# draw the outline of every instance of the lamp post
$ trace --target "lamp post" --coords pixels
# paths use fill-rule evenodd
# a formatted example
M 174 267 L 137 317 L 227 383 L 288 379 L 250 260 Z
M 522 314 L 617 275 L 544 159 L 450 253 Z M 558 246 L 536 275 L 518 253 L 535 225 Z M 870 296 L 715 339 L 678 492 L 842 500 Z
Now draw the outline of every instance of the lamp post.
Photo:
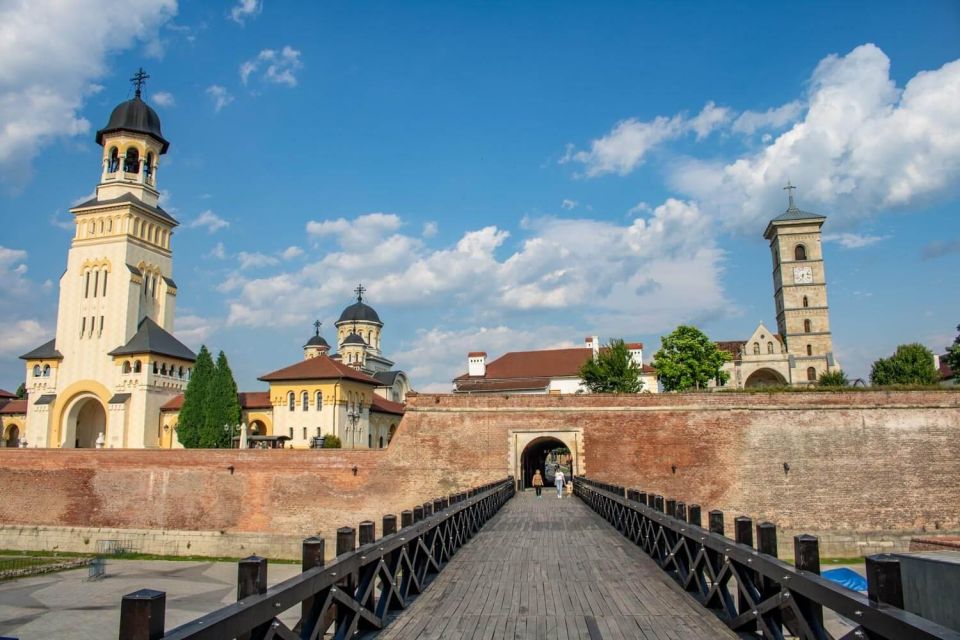
M 355 448 L 355 437 L 357 426 L 357 424 L 362 414 L 355 409 L 352 409 L 347 412 L 347 417 L 350 421 L 351 427 L 351 449 Z
M 232 439 L 234 435 L 234 431 L 240 428 L 240 425 L 223 424 L 223 428 L 224 432 L 228 435 L 229 440 L 229 444 L 227 448 L 232 448 Z

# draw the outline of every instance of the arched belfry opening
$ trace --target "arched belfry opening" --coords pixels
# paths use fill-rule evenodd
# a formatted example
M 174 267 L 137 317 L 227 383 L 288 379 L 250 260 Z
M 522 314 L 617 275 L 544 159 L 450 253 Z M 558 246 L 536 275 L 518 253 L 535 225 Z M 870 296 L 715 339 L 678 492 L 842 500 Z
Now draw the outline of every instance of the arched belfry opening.
M 548 487 L 553 485 L 555 468 L 559 467 L 568 479 L 575 473 L 572 451 L 560 440 L 552 436 L 537 437 L 525 446 L 520 457 L 520 490 L 532 487 L 532 480 L 535 472 L 538 468 L 544 477 L 544 483 Z
M 64 435 L 62 446 L 66 448 L 95 448 L 99 441 L 102 447 L 105 438 L 106 426 L 106 412 L 103 405 L 98 398 L 91 396 L 83 396 L 72 403 L 65 413 L 63 420 Z

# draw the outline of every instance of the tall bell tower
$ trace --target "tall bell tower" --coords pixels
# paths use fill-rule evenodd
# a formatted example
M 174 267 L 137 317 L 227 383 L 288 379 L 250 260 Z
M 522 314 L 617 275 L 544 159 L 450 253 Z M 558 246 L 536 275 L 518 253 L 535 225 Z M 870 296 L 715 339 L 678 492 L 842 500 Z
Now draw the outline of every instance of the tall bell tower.
M 177 288 L 172 277 L 171 237 L 177 221 L 159 206 L 157 175 L 159 159 L 169 149 L 157 114 L 142 98 L 142 86 L 148 77 L 141 68 L 132 79 L 136 95 L 113 109 L 107 125 L 96 133 L 96 141 L 102 148 L 102 164 L 95 197 L 72 208 L 76 230 L 67 256 L 67 267 L 61 278 L 55 339 L 25 355 L 29 395 L 27 426 L 29 439 L 36 446 L 65 447 L 148 447 L 158 445 L 159 406 L 184 389 L 195 357 L 192 351 L 172 336 Z
M 773 264 L 774 295 L 778 330 L 786 345 L 790 361 L 792 384 L 815 383 L 821 374 L 838 368 L 833 352 L 822 245 L 821 230 L 825 216 L 800 210 L 795 203 L 793 191 L 796 187 L 788 183 L 785 188 L 788 192 L 788 209 L 770 221 L 763 236 L 769 241 Z

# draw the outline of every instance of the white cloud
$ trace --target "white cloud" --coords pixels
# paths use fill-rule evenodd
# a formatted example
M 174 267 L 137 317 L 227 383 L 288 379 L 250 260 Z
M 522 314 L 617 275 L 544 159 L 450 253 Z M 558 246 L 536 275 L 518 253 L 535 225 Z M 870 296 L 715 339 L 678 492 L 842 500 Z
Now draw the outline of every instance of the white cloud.
M 890 60 L 873 44 L 864 44 L 843 56 L 829 55 L 820 62 L 810 80 L 804 116 L 760 150 L 728 162 L 705 162 L 691 159 L 677 164 L 672 171 L 671 184 L 682 192 L 706 202 L 733 229 L 752 229 L 786 207 L 781 189 L 789 177 L 798 187 L 798 205 L 811 210 L 821 209 L 843 226 L 885 210 L 913 206 L 947 194 L 960 177 L 960 84 L 960 59 L 932 71 L 922 71 L 909 80 L 901 91 L 890 77 Z
M 395 214 L 376 212 L 359 216 L 351 221 L 341 217 L 335 220 L 309 221 L 306 226 L 306 230 L 309 235 L 316 238 L 334 237 L 340 245 L 346 248 L 360 248 L 367 247 L 380 241 L 388 234 L 400 228 L 401 224 L 400 218 Z
M 125 5 L 121 11 L 112 0 L 79 0 L 65 4 L 56 0 L 32 0 L 28 2 L 0 2 L 0 118 L 0 180 L 14 187 L 22 186 L 30 177 L 32 158 L 57 139 L 89 134 L 96 127 L 80 115 L 85 99 L 103 89 L 96 81 L 106 77 L 114 65 L 115 53 L 135 47 L 149 55 L 160 52 L 159 28 L 177 12 L 176 0 L 162 0 Z
M 226 257 L 226 251 L 225 246 L 223 242 L 218 242 L 211 250 L 207 255 L 210 257 L 220 260 L 224 260 Z
M 238 0 L 237 4 L 230 9 L 230 18 L 239 24 L 243 25 L 246 19 L 259 15 L 262 10 L 263 6 L 262 0 Z
M 212 98 L 214 105 L 214 110 L 217 114 L 226 106 L 233 102 L 234 98 L 224 86 L 214 84 L 209 86 L 206 90 L 206 93 Z
M 196 349 L 220 326 L 218 321 L 195 315 L 186 314 L 175 317 L 175 333 L 177 338 Z
M 725 124 L 731 119 L 731 111 L 729 108 L 716 106 L 713 101 L 709 101 L 697 116 L 689 120 L 687 126 L 695 132 L 697 140 L 701 140 L 709 135 L 711 132 Z
M 284 260 L 290 260 L 294 259 L 303 255 L 304 251 L 300 247 L 294 246 L 290 246 L 281 252 L 280 255 Z
M 187 224 L 185 228 L 206 228 L 209 233 L 214 233 L 223 228 L 229 227 L 229 222 L 215 214 L 213 211 L 208 209 L 202 212 Z
M 51 336 L 51 330 L 46 328 L 37 321 L 32 319 L 3 323 L 0 327 L 0 355 L 7 356 L 17 356 L 38 346 L 49 340 Z
M 175 98 L 171 92 L 160 91 L 150 94 L 150 101 L 161 107 L 172 107 L 176 105 Z
M 765 112 L 746 111 L 739 115 L 733 123 L 732 128 L 734 132 L 749 135 L 760 129 L 779 129 L 796 120 L 803 111 L 803 102 L 795 100 L 776 108 L 767 109 Z
M 297 84 L 296 72 L 301 69 L 303 65 L 300 59 L 301 52 L 287 45 L 280 50 L 268 49 L 261 50 L 257 57 L 242 63 L 239 69 L 241 80 L 244 85 L 248 84 L 250 77 L 262 69 L 261 80 L 269 83 L 285 85 L 294 88 Z
M 575 208 L 578 204 L 578 202 L 574 200 L 570 199 L 564 199 L 561 203 L 561 208 L 567 210 L 571 210 Z
M 240 269 L 243 270 L 268 266 L 272 266 L 278 264 L 279 260 L 275 257 L 257 252 L 239 252 L 237 255 Z
M 891 236 L 887 235 L 878 236 L 876 235 L 865 235 L 846 232 L 842 233 L 828 233 L 823 235 L 823 242 L 835 242 L 848 249 L 854 249 L 866 247 L 887 239 Z
M 5 309 L 7 314 L 6 321 L 0 324 L 0 356 L 16 356 L 50 339 L 52 331 L 48 326 L 36 318 L 29 317 L 22 311 L 29 309 L 34 313 L 40 301 L 50 292 L 50 288 L 43 285 L 38 286 L 27 278 L 28 269 L 27 262 L 28 255 L 26 251 L 0 246 L 0 308 Z M 44 296 L 38 296 L 38 289 L 42 289 Z
M 683 119 L 680 115 L 669 118 L 660 116 L 651 121 L 643 122 L 633 118 L 618 122 L 608 134 L 591 142 L 589 151 L 575 151 L 570 145 L 560 163 L 575 161 L 586 165 L 586 176 L 593 177 L 608 173 L 628 174 L 641 164 L 648 152 L 661 143 L 680 135 L 683 130 Z
M 421 235 L 424 238 L 431 238 L 435 236 L 438 232 L 438 224 L 432 220 L 428 222 L 424 223 Z

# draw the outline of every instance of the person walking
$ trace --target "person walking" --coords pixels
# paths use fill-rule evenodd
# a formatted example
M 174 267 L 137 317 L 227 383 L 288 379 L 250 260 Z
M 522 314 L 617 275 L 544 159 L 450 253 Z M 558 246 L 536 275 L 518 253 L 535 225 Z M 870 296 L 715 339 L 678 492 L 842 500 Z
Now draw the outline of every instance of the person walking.
M 544 485 L 543 478 L 541 474 L 539 468 L 535 473 L 533 477 L 532 484 L 536 492 L 536 496 L 538 499 L 542 497 L 541 495 L 542 489 Z
M 563 473 L 558 466 L 555 471 L 555 483 L 557 490 L 557 498 L 561 500 L 563 491 L 565 484 L 565 479 Z

